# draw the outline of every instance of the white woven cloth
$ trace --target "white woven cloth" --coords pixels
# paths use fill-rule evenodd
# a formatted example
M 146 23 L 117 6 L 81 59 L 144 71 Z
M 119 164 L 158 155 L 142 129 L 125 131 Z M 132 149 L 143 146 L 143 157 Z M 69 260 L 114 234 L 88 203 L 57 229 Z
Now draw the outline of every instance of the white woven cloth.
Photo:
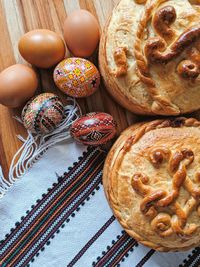
M 95 266 L 112 267 L 117 266 L 128 267 L 141 266 L 158 267 L 199 266 L 199 250 L 182 253 L 162 253 L 156 252 L 139 244 L 128 236 L 121 227 L 114 217 L 109 207 L 105 198 L 101 182 L 102 166 L 105 155 L 99 155 L 99 149 L 91 149 L 84 153 L 83 158 L 79 158 L 87 148 L 73 143 L 68 143 L 62 142 L 49 149 L 43 157 L 34 164 L 32 168 L 9 189 L 0 201 L 0 240 L 2 240 L 0 247 L 0 267 L 30 266 L 37 267 L 64 267 L 68 266 L 85 267 Z M 39 240 L 39 235 L 45 228 L 37 228 L 33 233 L 34 226 L 29 222 L 26 223 L 26 216 L 30 216 L 30 212 L 34 213 L 37 203 L 44 201 L 44 198 L 51 193 L 50 189 L 55 187 L 57 182 L 60 186 L 63 182 L 63 188 L 69 190 L 72 184 L 75 192 L 67 191 L 63 194 L 63 200 L 68 197 L 74 200 L 69 205 L 69 198 L 67 201 L 62 212 L 60 208 L 63 202 L 53 204 L 52 208 L 55 214 L 60 214 L 57 220 L 63 220 L 60 226 L 57 224 L 56 228 L 56 232 L 44 241 L 46 235 L 58 222 L 51 219 L 46 230 Z M 47 207 L 42 210 L 41 217 L 46 213 L 46 221 L 52 213 Z M 35 225 L 45 226 L 45 221 L 39 218 L 34 221 Z M 74 162 L 78 162 L 70 175 L 65 173 Z M 20 235 L 20 231 L 24 230 L 29 231 L 29 235 Z M 76 186 L 79 180 L 75 181 L 78 176 L 83 177 L 83 180 Z M 18 239 L 18 243 L 9 249 L 9 245 Z M 53 190 L 51 196 L 61 189 Z M 75 183 L 65 185 L 63 181 Z M 12 239 L 8 236 L 16 232 Z M 43 207 L 36 209 L 35 213 L 41 210 Z M 32 245 L 28 243 L 30 238 Z M 62 217 L 66 215 L 65 221 Z

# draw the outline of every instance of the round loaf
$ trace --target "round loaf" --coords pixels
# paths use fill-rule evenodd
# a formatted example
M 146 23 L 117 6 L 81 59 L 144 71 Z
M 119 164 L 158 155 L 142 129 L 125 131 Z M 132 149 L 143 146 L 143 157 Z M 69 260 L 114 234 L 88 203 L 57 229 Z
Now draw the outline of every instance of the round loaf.
M 159 120 L 133 125 L 123 132 L 110 151 L 105 162 L 103 173 L 103 183 L 107 199 L 117 219 L 128 234 L 143 244 L 159 251 L 184 251 L 196 246 L 200 245 L 200 169 L 199 165 L 200 159 L 200 122 L 192 118 L 177 118 L 175 119 Z
M 200 108 L 200 25 L 199 21 L 200 11 L 200 2 L 195 0 L 121 0 L 114 9 L 111 16 L 108 20 L 102 35 L 99 54 L 99 60 L 100 68 L 106 87 L 115 100 L 130 111 L 140 114 L 149 115 L 177 115 L 191 112 Z

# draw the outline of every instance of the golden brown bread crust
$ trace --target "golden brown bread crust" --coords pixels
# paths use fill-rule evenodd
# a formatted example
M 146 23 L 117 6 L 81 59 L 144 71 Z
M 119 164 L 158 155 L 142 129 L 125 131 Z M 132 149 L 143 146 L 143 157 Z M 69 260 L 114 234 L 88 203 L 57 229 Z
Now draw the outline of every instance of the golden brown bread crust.
M 114 99 L 121 105 L 127 109 L 138 114 L 140 114 L 153 115 L 151 111 L 148 111 L 148 109 L 144 107 L 146 106 L 141 107 L 137 105 L 137 101 L 135 103 L 129 99 L 126 95 L 122 93 L 119 87 L 115 82 L 115 73 L 111 72 L 110 68 L 108 68 L 108 65 L 106 53 L 106 44 L 107 34 L 106 36 L 108 26 L 110 22 L 111 16 L 110 16 L 106 24 L 102 33 L 99 48 L 99 66 L 103 81 L 106 86 L 106 88 Z
M 196 50 L 197 57 L 200 57 L 199 43 L 200 35 L 200 27 L 199 20 L 200 10 L 198 1 L 180 0 L 149 0 L 145 1 L 125 0 L 121 0 L 113 11 L 105 26 L 100 43 L 99 57 L 100 69 L 103 79 L 108 90 L 115 100 L 130 111 L 140 114 L 149 115 L 177 115 L 191 112 L 200 108 L 200 102 L 198 101 L 200 94 L 200 79 L 199 75 L 200 71 L 199 60 L 195 60 L 191 53 L 191 48 Z M 116 58 L 116 51 L 123 51 L 120 55 Z
M 200 122 L 195 119 L 177 118 L 178 119 L 158 120 L 150 122 L 135 124 L 124 131 L 113 146 L 108 155 L 104 166 L 103 175 L 103 183 L 107 199 L 116 217 L 125 230 L 135 239 L 145 245 L 160 251 L 182 251 L 187 250 L 200 244 L 200 189 L 199 185 L 200 181 L 200 171 L 199 167 L 200 157 Z

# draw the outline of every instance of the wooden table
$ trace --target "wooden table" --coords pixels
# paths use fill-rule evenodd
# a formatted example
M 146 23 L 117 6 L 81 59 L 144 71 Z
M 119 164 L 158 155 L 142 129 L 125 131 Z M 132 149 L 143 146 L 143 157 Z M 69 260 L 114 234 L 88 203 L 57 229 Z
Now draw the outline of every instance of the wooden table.
M 74 10 L 79 8 L 86 9 L 96 16 L 102 29 L 106 20 L 118 0 L 0 0 L 0 37 L 1 41 L 0 48 L 0 71 L 9 66 L 16 63 L 27 63 L 23 60 L 18 51 L 18 41 L 25 32 L 38 28 L 46 28 L 55 31 L 60 34 L 62 34 L 63 23 L 68 14 Z M 16 136 L 17 134 L 26 135 L 25 129 L 16 121 L 12 117 L 16 114 L 20 114 L 21 109 L 12 110 L 0 105 L 0 164 L 2 167 L 6 177 L 8 174 L 9 166 L 14 155 L 21 145 L 21 143 Z M 102 84 L 99 91 L 90 97 L 79 101 L 83 113 L 91 111 L 104 111 L 113 115 L 118 124 L 118 133 L 119 133 L 130 124 L 137 119 L 135 115 L 131 114 L 122 108 L 112 100 Z M 52 69 L 48 70 L 36 69 L 40 82 L 38 92 L 48 91 L 55 92 L 65 101 L 66 96 L 56 89 L 52 77 Z M 97 51 L 96 54 L 90 59 L 97 65 Z
M 38 28 L 45 28 L 58 32 L 56 33 L 62 34 L 62 29 L 63 23 L 67 15 L 74 10 L 80 8 L 88 10 L 97 17 L 97 18 L 102 29 L 106 19 L 108 17 L 118 0 L 0 0 L 0 71 L 9 66 L 16 63 L 23 63 L 27 64 L 21 57 L 18 51 L 18 41 L 25 32 Z M 10 163 L 13 157 L 13 156 L 21 145 L 21 143 L 16 136 L 18 134 L 25 136 L 26 132 L 20 124 L 11 117 L 16 114 L 20 114 L 21 109 L 14 110 L 10 110 L 5 107 L 0 105 L 0 164 L 3 168 L 5 176 L 7 176 Z M 104 111 L 113 115 L 118 124 L 118 134 L 129 125 L 138 120 L 140 118 L 128 112 L 113 101 L 104 88 L 102 83 L 97 93 L 90 97 L 79 101 L 83 112 L 84 113 L 91 111 Z M 52 73 L 53 69 L 48 70 L 36 69 L 40 82 L 38 92 L 49 91 L 57 93 L 63 100 L 65 102 L 66 96 L 57 90 L 53 82 Z M 97 53 L 90 59 L 97 65 Z M 199 117 L 197 112 L 194 116 Z

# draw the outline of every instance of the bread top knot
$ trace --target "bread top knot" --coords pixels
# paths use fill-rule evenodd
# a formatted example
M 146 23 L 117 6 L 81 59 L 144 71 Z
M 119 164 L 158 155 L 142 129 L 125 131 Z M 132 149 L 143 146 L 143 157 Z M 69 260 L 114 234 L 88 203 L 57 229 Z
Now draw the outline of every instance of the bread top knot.
M 188 29 L 184 32 L 175 40 L 171 46 L 167 47 L 166 43 L 163 38 L 157 37 L 148 39 L 145 45 L 144 49 L 146 57 L 149 63 L 156 64 L 166 64 L 173 60 L 177 57 L 180 56 L 183 51 L 191 46 L 192 46 L 195 41 L 199 41 L 200 37 L 200 24 L 198 25 Z
M 152 19 L 152 24 L 155 30 L 159 35 L 165 39 L 172 39 L 174 36 L 174 30 L 171 28 L 170 27 L 171 24 L 175 22 L 176 18 L 177 17 L 175 8 L 172 6 L 165 6 L 157 10 L 156 11 Z

